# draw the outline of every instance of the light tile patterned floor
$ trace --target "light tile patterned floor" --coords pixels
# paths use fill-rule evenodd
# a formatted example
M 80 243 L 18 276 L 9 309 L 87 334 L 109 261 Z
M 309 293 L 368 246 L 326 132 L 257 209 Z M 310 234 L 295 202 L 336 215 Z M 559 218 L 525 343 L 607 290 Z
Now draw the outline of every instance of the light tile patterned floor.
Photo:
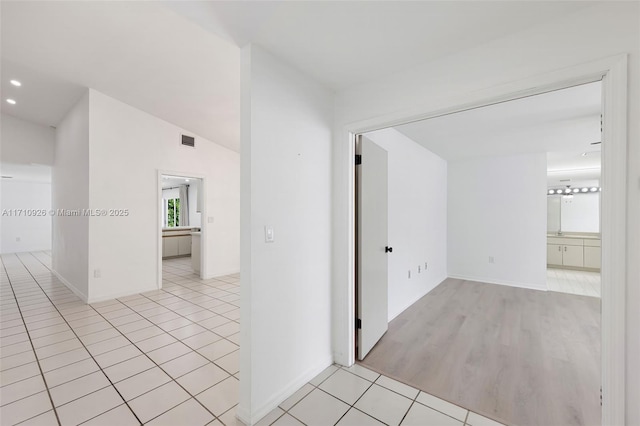
M 237 274 L 203 281 L 192 273 L 189 257 L 165 261 L 163 267 L 163 289 L 91 305 L 84 304 L 50 272 L 50 254 L 46 252 L 3 255 L 0 276 L 1 317 L 0 322 L 1 353 L 0 368 L 0 425 L 140 425 L 240 425 L 235 416 L 239 379 L 239 278 Z M 440 425 L 498 425 L 492 421 L 355 364 L 352 368 L 329 367 L 263 419 L 260 425 Z
M 601 280 L 599 272 L 582 271 L 562 269 L 547 268 L 547 280 L 548 290 L 553 291 L 601 298 Z

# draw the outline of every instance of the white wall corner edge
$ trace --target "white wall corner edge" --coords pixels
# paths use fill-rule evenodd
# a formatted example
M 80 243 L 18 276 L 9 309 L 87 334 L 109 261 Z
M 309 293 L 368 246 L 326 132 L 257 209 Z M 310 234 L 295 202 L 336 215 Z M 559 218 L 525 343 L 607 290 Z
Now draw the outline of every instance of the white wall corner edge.
M 70 290 L 85 303 L 88 304 L 89 300 L 88 295 L 85 295 L 60 274 L 56 271 L 52 269 L 53 274 Z
M 333 360 L 330 355 L 322 361 L 318 363 L 301 374 L 287 385 L 284 389 L 273 396 L 260 407 L 251 413 L 239 407 L 236 413 L 236 417 L 244 424 L 250 426 L 254 425 L 274 409 L 281 403 L 294 394 L 298 390 L 328 367 L 333 364 Z
M 421 293 L 416 297 L 411 299 L 408 303 L 404 304 L 400 310 L 392 316 L 388 317 L 388 322 L 390 322 L 403 313 L 422 298 L 428 294 L 434 289 L 444 282 L 448 278 L 446 274 L 443 277 L 435 281 L 439 283 L 435 285 L 423 293 Z
M 217 277 L 235 274 L 239 274 L 241 272 L 238 270 L 234 270 L 219 272 L 218 272 L 211 274 L 206 274 L 203 279 L 212 279 Z
M 507 286 L 520 288 L 532 290 L 545 291 L 549 291 L 545 284 L 545 286 L 541 286 L 536 284 L 530 283 L 515 282 L 506 280 L 499 280 L 468 276 L 453 274 L 448 275 L 449 278 L 458 279 L 469 281 Z

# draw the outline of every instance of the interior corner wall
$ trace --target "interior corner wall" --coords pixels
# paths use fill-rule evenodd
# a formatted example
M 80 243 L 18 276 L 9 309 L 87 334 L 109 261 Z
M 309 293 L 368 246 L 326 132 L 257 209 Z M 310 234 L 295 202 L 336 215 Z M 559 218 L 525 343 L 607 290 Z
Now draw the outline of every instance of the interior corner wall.
M 240 154 L 197 136 L 195 148 L 180 145 L 180 136 L 185 130 L 94 90 L 90 90 L 90 165 L 91 198 L 90 209 L 128 209 L 128 215 L 121 216 L 91 217 L 89 246 L 90 256 L 89 269 L 90 299 L 96 301 L 152 290 L 158 287 L 158 264 L 160 257 L 158 242 L 161 224 L 159 218 L 158 171 L 170 171 L 206 179 L 204 194 L 197 194 L 204 197 L 207 218 L 203 220 L 204 240 L 207 255 L 204 261 L 207 278 L 239 272 L 240 242 Z M 99 278 L 94 277 L 94 270 L 99 270 Z
M 253 424 L 332 362 L 331 341 L 331 260 L 330 255 L 331 223 L 331 132 L 333 121 L 333 94 L 308 77 L 279 60 L 263 49 L 254 45 L 242 49 L 242 226 L 241 362 L 242 380 L 238 416 L 246 423 Z M 272 243 L 265 243 L 265 226 L 273 227 L 275 239 Z
M 450 277 L 542 290 L 546 290 L 546 234 L 547 200 L 546 153 L 468 159 L 449 162 L 448 166 L 448 272 Z
M 57 211 L 70 211 L 88 209 L 89 203 L 89 91 L 76 103 L 57 127 L 56 132 L 54 163 L 52 171 L 52 208 Z M 55 274 L 82 299 L 87 301 L 89 296 L 88 281 L 89 247 L 89 217 L 80 215 L 64 215 L 59 213 L 53 216 L 52 229 L 52 266 Z
M 447 278 L 447 162 L 443 159 L 415 142 L 392 127 L 364 134 L 368 138 L 388 151 L 388 239 L 394 253 L 389 257 L 388 288 L 388 312 L 390 321 Z

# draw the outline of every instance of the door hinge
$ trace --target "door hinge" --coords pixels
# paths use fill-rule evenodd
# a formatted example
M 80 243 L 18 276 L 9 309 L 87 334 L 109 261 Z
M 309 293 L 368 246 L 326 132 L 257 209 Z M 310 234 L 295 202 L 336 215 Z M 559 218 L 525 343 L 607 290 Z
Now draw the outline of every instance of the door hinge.
M 361 320 L 362 319 L 356 319 L 356 329 L 361 329 L 361 324 L 362 326 Z
M 358 154 L 356 155 L 355 156 L 355 165 L 361 165 L 362 163 L 362 155 Z
M 600 389 L 600 405 L 602 406 L 603 401 L 603 397 L 602 386 Z

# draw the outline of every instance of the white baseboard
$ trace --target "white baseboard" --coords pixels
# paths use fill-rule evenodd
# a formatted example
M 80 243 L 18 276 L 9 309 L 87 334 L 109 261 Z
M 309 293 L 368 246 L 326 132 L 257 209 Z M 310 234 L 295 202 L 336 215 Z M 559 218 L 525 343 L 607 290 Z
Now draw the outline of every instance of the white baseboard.
M 88 303 L 88 296 L 84 294 L 73 285 L 66 279 L 56 271 L 52 269 L 51 272 L 53 272 L 56 277 L 70 290 L 85 303 Z
M 240 271 L 238 270 L 231 270 L 233 271 L 228 271 L 218 272 L 214 274 L 207 274 L 205 278 L 201 278 L 204 279 L 209 279 L 216 278 L 222 276 L 230 275 L 240 273 Z
M 468 281 L 501 285 L 514 287 L 533 290 L 544 291 L 548 290 L 546 287 L 542 288 L 538 285 L 518 282 L 514 282 L 506 280 L 500 280 L 490 279 L 479 277 L 475 277 L 453 274 L 449 274 L 449 278 L 460 279 Z
M 236 412 L 236 417 L 246 425 L 251 426 L 255 424 L 268 414 L 280 404 L 333 363 L 331 356 L 329 356 L 321 362 L 305 371 L 292 381 L 280 391 L 251 413 L 239 406 Z
M 123 297 L 129 296 L 140 293 L 145 293 L 151 291 L 158 290 L 157 284 L 152 284 L 149 288 L 145 289 L 141 289 L 129 290 L 112 294 L 109 294 L 96 297 L 90 297 L 87 303 L 91 304 Z

